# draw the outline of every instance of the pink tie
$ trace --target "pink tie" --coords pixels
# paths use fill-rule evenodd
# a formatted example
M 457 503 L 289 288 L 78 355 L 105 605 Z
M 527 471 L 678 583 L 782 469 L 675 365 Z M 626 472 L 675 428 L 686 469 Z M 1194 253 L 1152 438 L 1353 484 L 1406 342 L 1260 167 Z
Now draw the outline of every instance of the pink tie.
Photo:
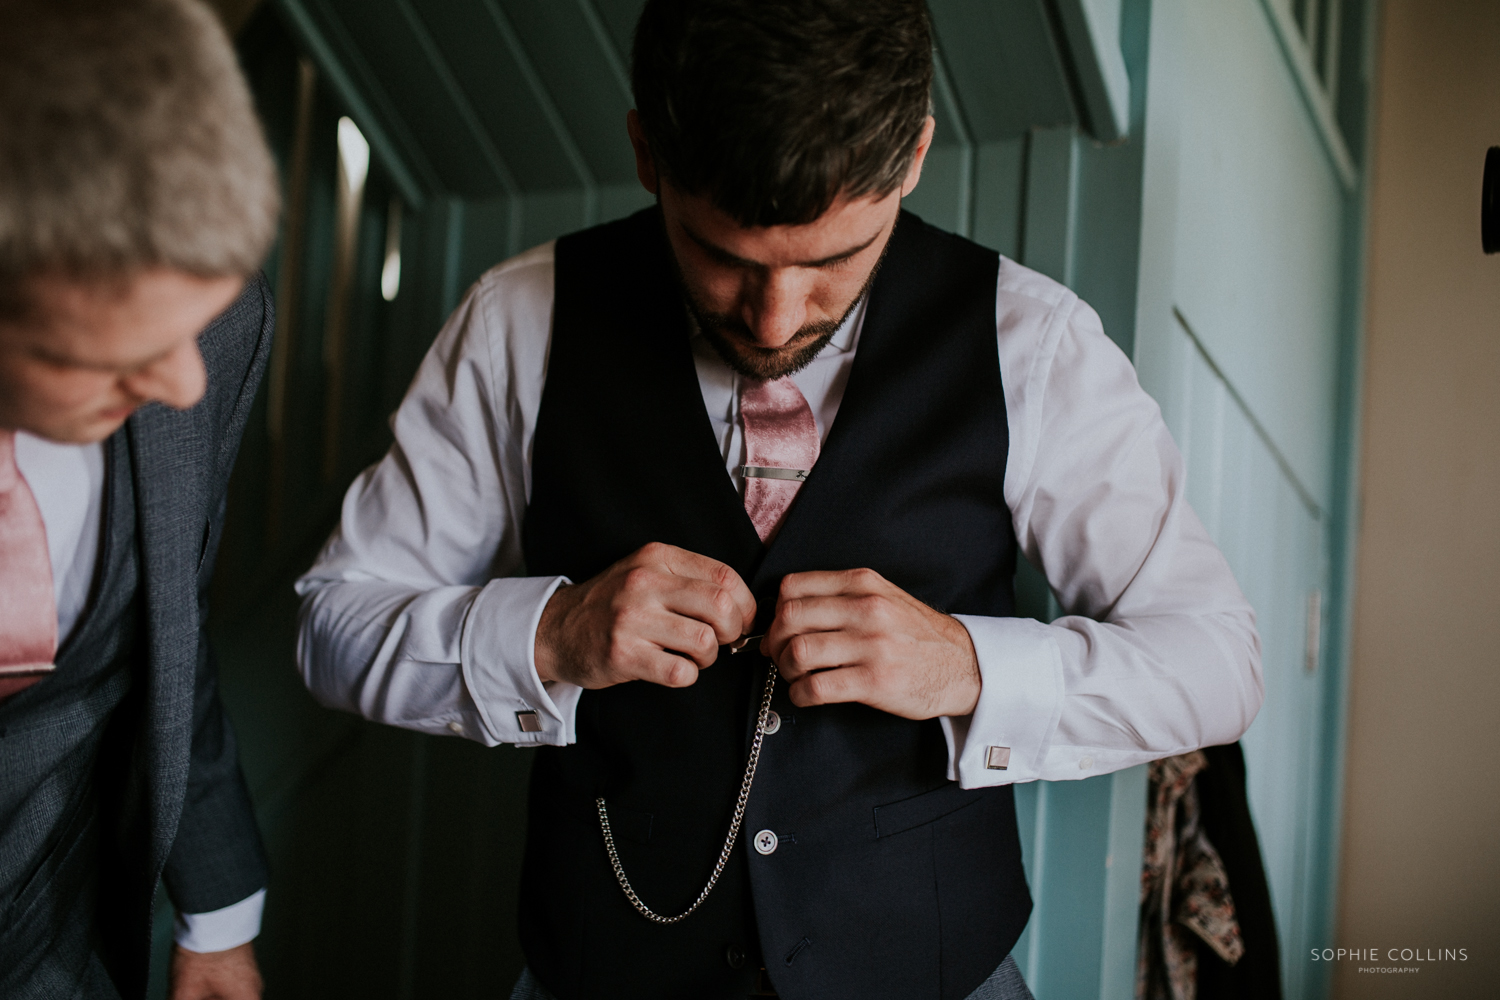
M 15 431 L 0 429 L 0 701 L 36 683 L 55 668 L 53 662 L 57 646 L 57 618 L 51 568 L 44 523 L 33 493 L 18 468 L 15 457 Z
M 810 406 L 790 376 L 770 381 L 762 381 L 741 377 L 740 408 L 745 438 L 745 508 L 761 540 L 769 544 L 819 455 L 820 439 Z

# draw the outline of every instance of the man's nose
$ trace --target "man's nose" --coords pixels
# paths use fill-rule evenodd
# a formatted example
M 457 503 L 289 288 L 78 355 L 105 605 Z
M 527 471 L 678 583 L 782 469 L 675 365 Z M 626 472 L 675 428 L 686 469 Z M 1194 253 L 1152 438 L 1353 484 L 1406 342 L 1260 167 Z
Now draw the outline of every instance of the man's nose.
M 184 410 L 192 407 L 201 399 L 206 389 L 206 370 L 195 339 L 190 339 L 170 353 L 127 378 L 128 389 L 139 398 L 155 400 L 175 409 Z
M 778 348 L 787 344 L 807 321 L 807 283 L 789 270 L 769 273 L 750 294 L 746 303 L 745 320 L 758 344 L 766 348 Z

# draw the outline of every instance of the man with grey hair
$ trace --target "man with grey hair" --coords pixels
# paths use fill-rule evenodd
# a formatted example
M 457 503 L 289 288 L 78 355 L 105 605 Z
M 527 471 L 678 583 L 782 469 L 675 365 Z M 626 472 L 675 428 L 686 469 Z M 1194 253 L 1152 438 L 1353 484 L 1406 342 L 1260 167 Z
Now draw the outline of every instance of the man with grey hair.
M 196 0 L 0 0 L 0 997 L 135 998 L 146 993 L 154 893 L 161 878 L 179 912 L 171 974 L 173 1000 L 258 998 L 261 984 L 250 942 L 258 932 L 266 878 L 265 859 L 204 633 L 205 597 L 223 521 L 228 477 L 270 347 L 273 308 L 265 279 L 254 275 L 276 231 L 279 200 L 275 171 L 230 43 L 213 15 Z

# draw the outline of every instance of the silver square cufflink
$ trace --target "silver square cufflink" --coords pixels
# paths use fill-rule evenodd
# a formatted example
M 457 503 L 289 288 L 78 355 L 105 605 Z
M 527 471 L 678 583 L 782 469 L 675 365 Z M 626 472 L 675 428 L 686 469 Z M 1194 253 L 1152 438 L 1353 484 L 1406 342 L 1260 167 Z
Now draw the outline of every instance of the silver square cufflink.
M 1007 770 L 1012 748 L 999 746 L 990 746 L 988 749 L 986 769 Z
M 515 713 L 520 730 L 527 733 L 543 732 L 543 726 L 540 720 L 539 714 L 536 710 L 520 710 Z

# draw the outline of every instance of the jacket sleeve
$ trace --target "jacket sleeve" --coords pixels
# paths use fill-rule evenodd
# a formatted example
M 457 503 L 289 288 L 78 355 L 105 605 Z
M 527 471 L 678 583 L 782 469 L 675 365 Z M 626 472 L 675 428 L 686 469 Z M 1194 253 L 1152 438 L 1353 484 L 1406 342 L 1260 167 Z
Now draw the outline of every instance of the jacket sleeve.
M 269 872 L 247 785 L 239 765 L 235 734 L 218 695 L 217 666 L 207 635 L 207 592 L 223 527 L 229 478 L 254 399 L 269 358 L 274 322 L 273 298 L 264 275 L 257 275 L 227 313 L 224 349 L 211 351 L 203 345 L 212 394 L 216 383 L 224 387 L 206 402 L 218 405 L 219 436 L 207 473 L 213 476 L 213 513 L 204 542 L 197 575 L 199 638 L 194 690 L 191 755 L 186 793 L 176 835 L 162 878 L 176 908 L 186 914 L 206 913 L 240 902 L 266 886 Z

